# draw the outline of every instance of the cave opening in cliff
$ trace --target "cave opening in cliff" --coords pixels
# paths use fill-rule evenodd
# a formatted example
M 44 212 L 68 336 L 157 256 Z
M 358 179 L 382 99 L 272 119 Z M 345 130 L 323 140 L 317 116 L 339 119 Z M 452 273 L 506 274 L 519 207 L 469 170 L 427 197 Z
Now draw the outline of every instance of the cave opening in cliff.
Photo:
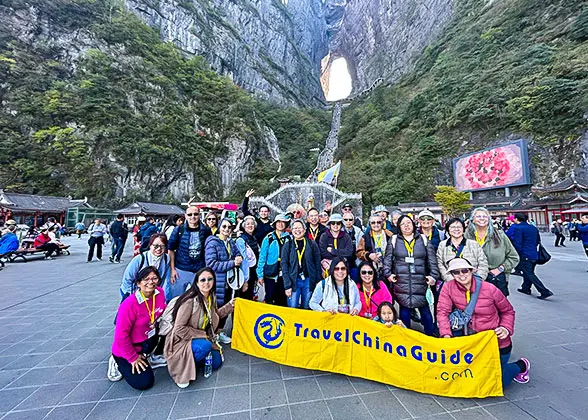
M 348 97 L 352 90 L 352 79 L 348 67 L 347 60 L 343 57 L 338 57 L 333 60 L 330 54 L 323 58 L 322 66 L 323 68 L 321 82 L 326 100 L 332 102 L 344 99 Z

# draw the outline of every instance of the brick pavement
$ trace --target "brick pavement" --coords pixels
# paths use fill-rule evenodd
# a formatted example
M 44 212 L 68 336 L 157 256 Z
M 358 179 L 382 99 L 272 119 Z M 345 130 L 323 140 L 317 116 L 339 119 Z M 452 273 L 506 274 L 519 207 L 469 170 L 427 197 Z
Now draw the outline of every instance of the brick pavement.
M 124 265 L 112 265 L 107 261 L 85 264 L 85 240 L 68 239 L 73 245 L 72 255 L 54 260 L 9 264 L 0 274 L 2 293 L 0 297 L 0 419 L 73 419 L 173 419 L 196 418 L 225 419 L 378 419 L 382 418 L 489 419 L 584 419 L 588 410 L 588 329 L 583 317 L 588 311 L 588 303 L 586 287 L 588 263 L 578 243 L 573 243 L 567 248 L 552 248 L 552 237 L 546 236 L 545 241 L 554 258 L 547 266 L 538 269 L 539 275 L 557 295 L 545 302 L 516 292 L 521 278 L 511 277 L 511 300 L 517 312 L 513 357 L 527 356 L 532 361 L 531 382 L 525 385 L 511 384 L 504 397 L 484 399 L 454 399 L 425 395 L 355 378 L 282 366 L 228 350 L 225 365 L 209 379 L 201 378 L 182 391 L 172 382 L 165 369 L 157 369 L 155 387 L 145 392 L 134 391 L 124 382 L 110 383 L 106 378 L 107 361 L 113 333 L 112 321 L 119 299 L 118 288 Z

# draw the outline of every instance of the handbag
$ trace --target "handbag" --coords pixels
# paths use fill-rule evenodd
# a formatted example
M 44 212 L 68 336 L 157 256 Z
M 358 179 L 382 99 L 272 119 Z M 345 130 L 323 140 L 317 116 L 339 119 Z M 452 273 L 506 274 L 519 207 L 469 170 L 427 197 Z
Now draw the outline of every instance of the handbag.
M 538 248 L 538 258 L 536 262 L 537 265 L 543 265 L 550 261 L 551 257 L 552 258 L 548 251 L 543 247 L 541 243 L 539 243 Z
M 478 276 L 473 275 L 476 282 L 476 290 L 471 297 L 470 301 L 467 305 L 463 311 L 459 309 L 455 309 L 450 313 L 449 318 L 450 324 L 452 331 L 463 331 L 463 335 L 468 335 L 468 325 L 472 317 L 475 306 L 477 302 L 482 283 L 482 279 Z
M 497 287 L 506 297 L 509 296 L 508 281 L 507 283 L 506 274 L 503 272 L 498 275 L 494 275 L 490 273 L 488 273 L 488 278 L 487 276 L 486 282 L 490 283 Z

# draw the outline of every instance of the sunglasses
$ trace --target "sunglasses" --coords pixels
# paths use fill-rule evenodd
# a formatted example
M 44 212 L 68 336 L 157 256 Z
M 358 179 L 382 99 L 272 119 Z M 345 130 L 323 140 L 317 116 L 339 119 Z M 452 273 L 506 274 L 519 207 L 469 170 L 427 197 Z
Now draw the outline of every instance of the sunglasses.
M 200 213 L 186 213 L 186 216 L 189 217 L 193 217 L 200 216 Z
M 151 246 L 155 249 L 165 249 L 166 247 L 165 245 L 161 245 L 155 244 Z
M 212 217 L 208 218 L 205 219 L 208 221 L 216 221 L 216 218 Z
M 421 217 L 420 220 L 425 221 L 425 220 L 430 221 L 434 220 L 433 218 L 426 216 L 428 217 Z
M 332 222 L 329 224 L 336 225 L 340 225 L 343 223 L 339 222 Z
M 201 283 L 210 282 L 214 281 L 214 278 L 212 277 L 208 277 L 206 278 L 202 278 L 198 279 L 198 282 Z
M 368 270 L 370 271 L 366 270 L 362 270 L 359 272 L 363 275 L 373 275 L 374 273 L 374 271 Z
M 372 225 L 380 225 L 383 223 L 380 221 L 373 221 L 369 223 Z
M 334 271 L 345 271 L 347 270 L 346 267 L 336 267 L 335 266 Z
M 470 271 L 470 269 L 464 268 L 463 269 L 455 270 L 451 270 L 450 272 L 451 274 L 456 276 L 460 274 L 468 274 Z
M 353 221 L 353 219 L 351 218 L 345 218 L 344 221 Z
M 234 227 L 231 225 L 226 225 L 224 224 L 220 227 L 223 229 L 231 229 Z

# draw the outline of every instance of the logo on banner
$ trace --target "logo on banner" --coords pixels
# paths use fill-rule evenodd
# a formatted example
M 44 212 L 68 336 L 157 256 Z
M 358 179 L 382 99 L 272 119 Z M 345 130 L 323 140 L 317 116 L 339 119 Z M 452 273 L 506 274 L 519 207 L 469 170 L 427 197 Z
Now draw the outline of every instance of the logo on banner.
M 273 314 L 267 313 L 258 317 L 253 330 L 255 336 L 259 344 L 266 349 L 275 349 L 281 346 L 284 340 L 284 328 L 285 324 L 282 318 Z

